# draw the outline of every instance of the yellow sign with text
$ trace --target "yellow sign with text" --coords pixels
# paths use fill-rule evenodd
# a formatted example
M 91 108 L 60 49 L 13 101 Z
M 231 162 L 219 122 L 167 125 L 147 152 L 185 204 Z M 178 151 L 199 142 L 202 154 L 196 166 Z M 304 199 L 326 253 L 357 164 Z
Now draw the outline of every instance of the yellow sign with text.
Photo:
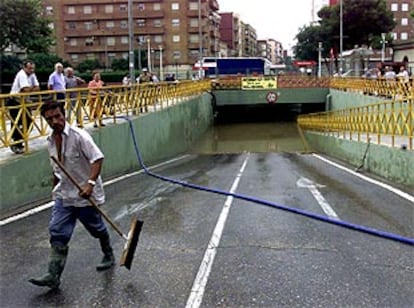
M 272 89 L 276 89 L 277 87 L 277 78 L 275 77 L 243 77 L 241 81 L 241 86 L 242 90 L 255 90 Z

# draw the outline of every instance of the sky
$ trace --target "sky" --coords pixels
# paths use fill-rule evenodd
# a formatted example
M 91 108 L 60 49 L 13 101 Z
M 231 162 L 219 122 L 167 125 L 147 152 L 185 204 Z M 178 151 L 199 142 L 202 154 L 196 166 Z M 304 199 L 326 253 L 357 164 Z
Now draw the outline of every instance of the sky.
M 284 49 L 290 50 L 295 44 L 295 37 L 301 27 L 309 24 L 312 20 L 312 4 L 315 3 L 315 15 L 323 4 L 329 2 L 326 0 L 217 0 L 220 8 L 219 12 L 233 12 L 239 14 L 242 21 L 251 25 L 257 31 L 258 39 L 264 39 L 271 38 L 281 42 Z

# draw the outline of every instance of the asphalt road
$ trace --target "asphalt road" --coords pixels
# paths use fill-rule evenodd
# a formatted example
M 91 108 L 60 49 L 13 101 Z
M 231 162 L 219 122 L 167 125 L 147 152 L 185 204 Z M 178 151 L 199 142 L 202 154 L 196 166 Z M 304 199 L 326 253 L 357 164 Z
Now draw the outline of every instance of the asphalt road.
M 96 272 L 95 267 L 101 258 L 97 240 L 89 236 L 83 227 L 79 224 L 71 241 L 68 260 L 59 291 L 36 287 L 27 282 L 29 278 L 43 273 L 46 267 L 49 248 L 47 227 L 51 209 L 0 227 L 1 237 L 1 307 L 185 307 L 189 303 L 201 303 L 201 307 L 414 307 L 414 261 L 413 246 L 354 231 L 281 210 L 225 196 L 183 187 L 156 179 L 143 174 L 138 174 L 106 186 L 107 202 L 103 208 L 127 233 L 133 214 L 145 221 L 131 271 L 118 267 L 103 273 Z M 414 203 L 396 194 L 328 164 L 312 155 L 276 153 L 252 154 L 243 153 L 228 155 L 190 155 L 154 169 L 157 173 L 199 185 L 240 193 L 325 216 L 333 212 L 341 220 L 397 234 L 414 239 Z M 111 234 L 118 260 L 123 248 L 124 240 L 111 230 Z M 403 188 L 407 193 L 414 195 L 408 188 Z

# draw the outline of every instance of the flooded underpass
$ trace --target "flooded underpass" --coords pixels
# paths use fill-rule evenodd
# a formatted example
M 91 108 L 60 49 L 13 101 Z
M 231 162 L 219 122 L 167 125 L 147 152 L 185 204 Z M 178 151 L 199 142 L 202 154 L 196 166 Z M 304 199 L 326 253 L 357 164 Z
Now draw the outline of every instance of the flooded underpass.
M 304 143 L 300 136 L 296 122 L 296 118 L 300 112 L 320 111 L 324 108 L 324 104 L 309 104 L 306 107 L 300 104 L 286 104 L 282 105 L 239 106 L 232 106 L 220 107 L 215 110 L 215 123 L 205 135 L 195 143 L 190 153 L 201 153 L 205 154 L 218 153 L 241 153 L 245 152 L 256 153 L 288 152 L 293 153 L 305 151 Z
M 146 174 L 141 170 L 106 183 L 107 201 L 103 208 L 126 232 L 133 216 L 137 215 L 144 223 L 131 271 L 118 267 L 98 274 L 94 267 L 101 257 L 97 243 L 79 224 L 70 245 L 70 252 L 59 290 L 51 291 L 30 285 L 26 280 L 45 270 L 48 251 L 47 225 L 50 213 L 46 211 L 1 227 L 1 307 L 338 307 L 410 307 L 414 302 L 414 277 L 411 246 L 395 241 L 347 229 L 273 207 L 216 192 L 231 192 L 336 220 L 346 221 L 410 238 L 414 235 L 412 202 L 333 165 L 313 154 L 303 154 L 304 147 L 295 123 L 297 112 L 283 113 L 281 109 L 230 108 L 216 113 L 215 125 L 194 146 L 189 153 L 149 167 L 152 172 L 163 177 L 166 181 Z M 115 252 L 118 258 L 126 242 L 110 229 Z

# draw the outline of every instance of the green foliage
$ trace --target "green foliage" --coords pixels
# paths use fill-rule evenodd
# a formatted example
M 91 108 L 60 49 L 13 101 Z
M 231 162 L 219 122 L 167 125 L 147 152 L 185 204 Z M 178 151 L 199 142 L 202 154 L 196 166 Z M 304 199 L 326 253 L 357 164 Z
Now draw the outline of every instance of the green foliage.
M 360 46 L 365 45 L 369 47 L 376 47 L 381 39 L 381 33 L 389 33 L 395 26 L 392 12 L 387 9 L 385 0 L 343 0 L 343 50 L 352 49 L 356 45 Z M 317 46 L 319 42 L 323 42 L 323 46 L 322 57 L 328 57 L 331 49 L 338 55 L 340 42 L 340 10 L 339 4 L 335 6 L 322 8 L 317 14 L 321 19 L 318 25 L 304 26 L 297 35 L 298 44 L 294 48 L 296 52 L 296 58 L 317 61 L 318 57 Z M 388 42 L 392 42 L 390 36 Z
M 89 59 L 85 60 L 80 63 L 79 64 L 77 68 L 79 71 L 80 72 L 91 72 L 98 69 L 102 67 L 98 60 L 96 59 Z
M 52 71 L 54 70 L 54 66 L 57 62 L 61 62 L 65 68 L 66 67 L 70 65 L 67 61 L 63 61 L 62 58 L 61 58 L 54 54 L 36 53 L 34 54 L 30 54 L 29 53 L 28 58 L 34 62 L 36 66 L 36 70 L 47 70 Z
M 28 52 L 47 52 L 50 46 L 54 43 L 52 35 L 52 31 L 48 25 L 52 21 L 42 16 L 42 0 L 0 0 L 0 53 L 4 52 L 6 48 L 13 44 L 22 49 L 24 49 Z
M 129 66 L 129 61 L 126 59 L 120 58 L 122 59 L 114 59 L 111 64 L 111 68 L 115 71 L 127 71 Z

